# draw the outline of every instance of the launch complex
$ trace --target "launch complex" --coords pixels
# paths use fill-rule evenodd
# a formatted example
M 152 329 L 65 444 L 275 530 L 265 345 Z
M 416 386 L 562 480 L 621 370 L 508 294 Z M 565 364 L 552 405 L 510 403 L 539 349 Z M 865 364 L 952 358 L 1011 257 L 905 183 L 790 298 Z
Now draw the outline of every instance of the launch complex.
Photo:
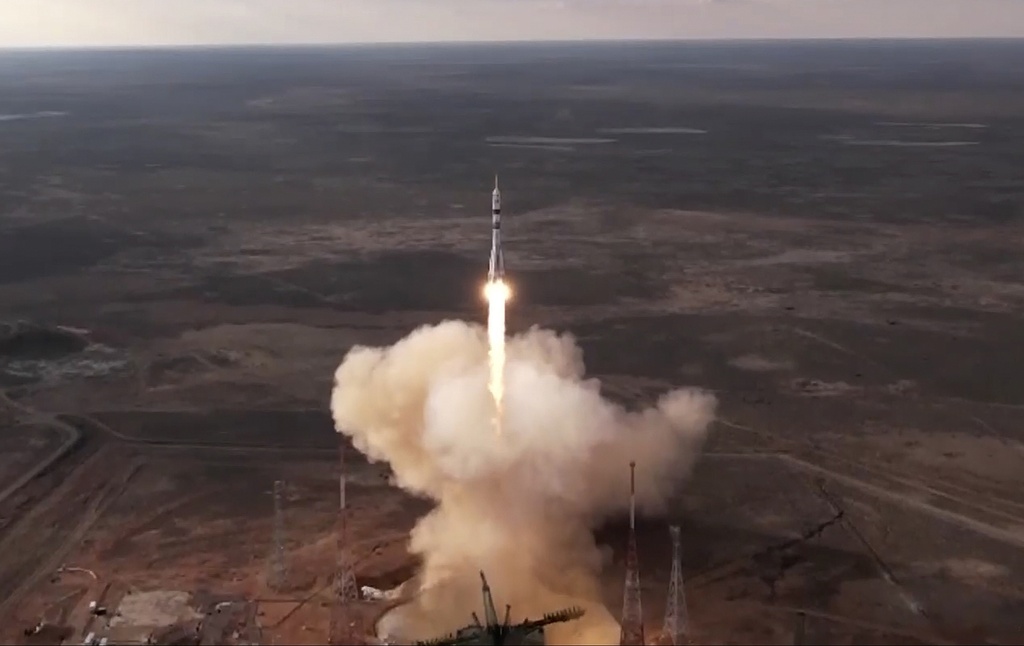
M 54 433 L 38 466 L 0 492 L 0 550 L 24 556 L 1 573 L 0 615 L 6 617 L 11 641 L 28 644 L 110 644 L 386 643 L 381 628 L 395 610 L 416 599 L 417 567 L 406 550 L 412 520 L 430 510 L 391 484 L 393 473 L 356 455 L 347 437 L 324 434 L 323 412 L 281 415 L 273 411 L 218 411 L 219 417 L 187 412 L 99 412 L 89 415 L 45 415 L 23 406 L 17 414 Z M 694 476 L 703 483 L 699 495 L 710 501 L 687 509 L 706 516 L 684 535 L 676 516 L 668 514 L 667 527 L 637 526 L 636 470 L 645 468 L 644 461 L 622 454 L 622 473 L 630 469 L 629 528 L 617 526 L 596 540 L 611 547 L 614 557 L 605 565 L 614 591 L 602 590 L 606 608 L 615 607 L 618 634 L 606 636 L 605 644 L 680 644 L 725 639 L 736 632 L 732 607 L 714 612 L 713 603 L 731 603 L 756 619 L 745 636 L 750 640 L 801 643 L 808 634 L 883 635 L 900 643 L 925 643 L 930 630 L 894 628 L 897 621 L 858 622 L 807 605 L 776 603 L 775 593 L 800 586 L 794 573 L 803 562 L 859 578 L 857 585 L 870 585 L 871 599 L 891 596 L 888 608 L 904 609 L 927 622 L 928 610 L 870 548 L 863 533 L 847 528 L 847 503 L 832 491 L 904 507 L 891 516 L 893 524 L 913 516 L 898 493 L 832 474 L 809 459 L 840 460 L 824 454 L 755 456 L 742 452 L 756 433 L 734 424 L 735 433 L 748 433 L 725 450 L 706 452 Z M 491 243 L 483 295 L 487 303 L 487 389 L 493 405 L 493 442 L 509 441 L 504 427 L 507 306 L 512 294 L 503 254 L 502 198 L 496 178 L 491 200 Z M 438 636 L 434 644 L 514 643 L 543 636 L 543 628 L 552 623 L 567 627 L 588 619 L 575 609 L 555 606 L 517 623 L 497 619 L 488 587 L 479 607 L 458 608 L 467 625 Z M 777 495 L 785 508 L 816 511 L 812 519 L 792 518 L 789 532 L 794 538 L 779 539 L 777 533 L 752 538 L 748 549 L 731 532 L 724 538 L 707 527 L 733 527 L 763 515 L 763 496 Z M 686 553 L 705 568 L 688 568 L 687 583 L 700 592 L 688 600 L 683 583 L 683 538 L 690 538 Z M 664 564 L 644 571 L 647 613 L 641 600 L 641 562 Z M 801 473 L 832 481 L 811 491 Z M 234 439 L 224 429 L 247 429 L 243 440 Z M 863 572 L 882 572 L 867 584 L 860 583 Z M 795 477 L 778 479 L 780 468 Z M 161 423 L 174 431 L 160 436 Z M 482 611 L 486 621 L 469 619 Z M 263 483 L 254 497 L 253 481 Z

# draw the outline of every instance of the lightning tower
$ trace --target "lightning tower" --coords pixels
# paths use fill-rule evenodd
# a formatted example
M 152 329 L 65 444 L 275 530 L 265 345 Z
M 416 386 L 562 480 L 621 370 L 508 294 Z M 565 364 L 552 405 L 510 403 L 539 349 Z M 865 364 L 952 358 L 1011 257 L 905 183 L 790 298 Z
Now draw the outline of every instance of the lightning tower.
M 621 621 L 620 645 L 639 646 L 645 644 L 638 559 L 636 544 L 635 529 L 635 462 L 630 461 L 630 523 L 628 545 L 626 559 L 626 572 L 623 609 Z
M 688 643 L 689 621 L 681 569 L 681 535 L 679 526 L 670 526 L 670 532 L 673 548 L 673 554 L 670 579 L 666 607 L 663 634 L 668 643 L 677 646 Z
M 285 549 L 285 535 L 282 499 L 284 494 L 285 484 L 280 480 L 275 480 L 273 488 L 273 543 L 267 580 L 270 588 L 277 591 L 283 590 L 286 586 L 288 576 Z
M 359 600 L 359 594 L 353 570 L 346 551 L 348 541 L 347 530 L 347 511 L 346 488 L 347 477 L 344 458 L 344 445 L 339 434 L 339 507 L 336 519 L 336 566 L 331 591 L 332 595 L 329 632 L 329 644 L 353 644 L 360 643 L 355 633 L 354 615 L 351 611 L 352 603 Z

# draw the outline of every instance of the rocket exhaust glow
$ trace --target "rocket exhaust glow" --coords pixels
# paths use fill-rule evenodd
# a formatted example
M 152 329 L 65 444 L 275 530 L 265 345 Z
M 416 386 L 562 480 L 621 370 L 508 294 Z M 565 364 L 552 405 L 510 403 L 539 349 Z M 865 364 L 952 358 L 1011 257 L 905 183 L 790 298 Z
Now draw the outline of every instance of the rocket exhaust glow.
M 492 195 L 492 239 L 487 282 L 484 293 L 488 303 L 488 324 L 489 388 L 494 404 L 494 424 L 495 432 L 500 434 L 502 426 L 502 417 L 504 392 L 505 344 L 505 305 L 512 292 L 504 281 L 504 264 L 501 246 L 501 217 L 500 194 L 496 175 L 495 186 Z
M 497 433 L 501 433 L 504 392 L 505 345 L 505 306 L 510 294 L 508 287 L 502 280 L 498 279 L 487 283 L 484 291 L 489 304 L 488 311 L 488 320 L 489 366 L 490 370 L 489 389 L 495 405 L 494 418 L 494 426 Z

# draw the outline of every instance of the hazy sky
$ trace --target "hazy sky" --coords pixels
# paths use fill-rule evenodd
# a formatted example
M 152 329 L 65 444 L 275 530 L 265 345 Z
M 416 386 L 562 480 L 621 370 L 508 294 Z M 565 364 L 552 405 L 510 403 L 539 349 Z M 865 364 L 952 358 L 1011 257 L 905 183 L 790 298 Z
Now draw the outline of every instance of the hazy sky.
M 0 0 L 0 46 L 286 43 L 623 38 L 927 37 L 1024 37 L 1024 0 Z

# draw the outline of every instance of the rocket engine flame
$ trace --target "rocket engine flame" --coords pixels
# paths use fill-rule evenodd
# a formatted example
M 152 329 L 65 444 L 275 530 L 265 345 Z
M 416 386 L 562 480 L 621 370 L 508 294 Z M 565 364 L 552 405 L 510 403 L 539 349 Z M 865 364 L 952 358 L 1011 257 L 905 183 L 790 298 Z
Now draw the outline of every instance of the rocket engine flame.
M 494 428 L 496 433 L 500 434 L 502 427 L 504 393 L 505 353 L 505 338 L 506 334 L 505 317 L 506 304 L 512 294 L 508 285 L 501 278 L 486 283 L 484 291 L 484 295 L 488 302 L 488 320 L 487 324 L 488 342 L 489 376 L 488 388 L 491 394 L 494 405 Z

